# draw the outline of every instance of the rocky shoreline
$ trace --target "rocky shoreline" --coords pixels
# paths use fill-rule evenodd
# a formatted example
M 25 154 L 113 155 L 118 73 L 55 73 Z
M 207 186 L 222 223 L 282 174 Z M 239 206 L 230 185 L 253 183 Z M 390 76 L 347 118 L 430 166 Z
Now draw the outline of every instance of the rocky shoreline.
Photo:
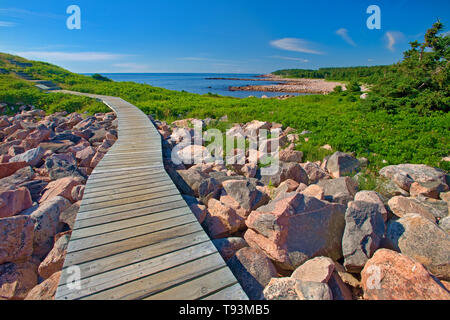
M 267 85 L 258 85 L 236 86 L 230 86 L 229 91 L 252 91 L 271 92 L 294 93 L 328 94 L 333 91 L 336 86 L 341 86 L 345 90 L 346 87 L 344 83 L 328 81 L 321 79 L 287 79 L 279 76 L 268 74 L 270 75 L 264 75 L 256 79 L 252 79 L 252 81 L 272 81 L 277 82 L 277 84 Z M 241 80 L 249 80 L 247 79 L 238 79 Z
M 69 114 L 61 112 L 50 115 L 31 106 L 21 106 L 22 112 L 11 117 L 0 116 L 0 300 L 52 300 L 58 285 L 66 253 L 67 247 L 84 191 L 84 185 L 92 171 L 117 139 L 117 121 L 114 113 L 98 114 L 91 116 L 75 113 Z

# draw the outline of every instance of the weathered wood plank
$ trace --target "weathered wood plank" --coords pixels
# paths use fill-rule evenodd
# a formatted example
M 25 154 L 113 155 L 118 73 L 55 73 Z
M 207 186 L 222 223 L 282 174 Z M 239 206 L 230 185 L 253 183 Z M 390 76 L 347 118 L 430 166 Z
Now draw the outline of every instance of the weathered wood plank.
M 90 295 L 94 293 L 120 285 L 171 268 L 175 266 L 182 265 L 189 261 L 213 254 L 216 250 L 211 242 L 206 242 L 150 259 L 141 261 L 137 263 L 131 264 L 118 269 L 107 271 L 85 279 L 81 280 L 81 290 L 72 290 L 66 286 L 62 287 L 61 293 L 71 299 L 75 299 Z

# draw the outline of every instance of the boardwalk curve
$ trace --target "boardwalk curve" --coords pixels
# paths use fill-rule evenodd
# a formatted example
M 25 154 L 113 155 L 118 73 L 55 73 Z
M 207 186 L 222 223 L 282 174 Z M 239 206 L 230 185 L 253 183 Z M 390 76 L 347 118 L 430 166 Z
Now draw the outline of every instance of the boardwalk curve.
M 68 247 L 65 261 L 55 299 L 61 300 L 74 299 L 100 300 L 111 299 L 156 299 L 179 300 L 210 299 L 229 300 L 248 299 L 242 288 L 189 208 L 164 168 L 162 157 L 161 137 L 154 125 L 141 110 L 120 98 L 60 90 L 60 92 L 87 96 L 101 100 L 118 115 L 118 139 L 89 177 L 83 198 Z

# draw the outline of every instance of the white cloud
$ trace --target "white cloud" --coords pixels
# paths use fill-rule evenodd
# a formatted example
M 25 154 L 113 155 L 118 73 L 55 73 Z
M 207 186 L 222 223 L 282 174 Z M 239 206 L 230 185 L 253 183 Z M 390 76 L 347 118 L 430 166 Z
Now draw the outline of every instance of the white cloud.
M 285 38 L 281 39 L 270 41 L 270 45 L 276 48 L 288 51 L 300 52 L 304 53 L 315 54 L 324 54 L 324 53 L 311 48 L 313 44 L 310 42 L 306 40 L 297 38 Z
M 356 44 L 350 36 L 349 37 L 348 30 L 344 28 L 339 28 L 335 33 L 338 35 L 345 41 L 349 44 L 353 46 L 356 46 Z
M 387 49 L 388 49 L 393 52 L 395 51 L 395 45 L 399 42 L 404 40 L 405 39 L 405 35 L 401 32 L 397 31 L 389 31 L 385 33 L 385 38 L 387 41 L 387 46 L 386 44 Z
M 99 61 L 112 60 L 119 59 L 125 57 L 125 55 L 109 53 L 99 52 L 68 52 L 46 51 L 27 51 L 23 52 L 15 52 L 15 54 L 30 59 L 44 60 L 59 61 L 85 61 L 83 62 L 92 61 Z
M 0 21 L 0 27 L 13 27 L 17 24 L 16 23 L 5 21 Z
M 301 58 L 290 57 L 282 56 L 271 56 L 270 58 L 286 60 L 292 61 L 296 61 L 305 63 L 309 62 L 309 60 Z

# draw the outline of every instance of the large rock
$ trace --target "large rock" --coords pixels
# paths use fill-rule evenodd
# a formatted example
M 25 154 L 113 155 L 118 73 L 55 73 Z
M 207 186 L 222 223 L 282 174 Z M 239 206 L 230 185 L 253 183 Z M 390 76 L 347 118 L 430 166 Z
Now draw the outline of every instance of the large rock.
M 439 227 L 444 230 L 448 233 L 450 233 L 450 216 L 449 216 L 445 218 L 444 218 L 439 221 Z
M 278 276 L 274 265 L 265 255 L 262 251 L 257 249 L 247 247 L 241 249 L 228 261 L 228 265 L 246 293 L 249 298 L 253 300 L 258 300 L 263 299 L 263 291 L 265 287 L 270 281 L 272 278 Z
M 415 182 L 411 184 L 410 191 L 410 195 L 413 197 L 420 196 L 431 197 L 429 198 L 439 199 L 440 192 L 441 193 L 445 192 L 449 189 L 448 188 L 447 184 L 440 181 L 433 181 L 429 182 Z
M 36 265 L 30 262 L 24 263 L 7 263 L 0 265 L 0 300 L 6 299 L 7 300 L 20 300 L 24 299 L 30 290 L 38 284 L 38 277 Z
M 32 201 L 30 193 L 28 189 L 24 187 L 13 190 L 0 190 L 0 218 L 3 218 L 13 216 L 31 207 L 32 205 Z
M 197 197 L 199 197 L 199 187 L 203 180 L 207 179 L 210 177 L 208 175 L 197 170 L 190 168 L 192 169 L 184 170 L 178 170 L 177 172 L 182 179 L 185 184 L 190 187 L 193 194 Z
M 357 173 L 359 171 L 360 165 L 359 161 L 355 158 L 348 154 L 341 152 L 336 152 L 328 159 L 326 167 L 327 171 L 331 174 L 333 178 L 337 178 Z
M 0 265 L 6 262 L 26 261 L 32 254 L 33 250 L 34 224 L 30 217 L 24 216 L 13 217 L 0 219 Z
M 279 152 L 279 157 L 280 161 L 287 162 L 294 162 L 301 163 L 302 161 L 303 156 L 303 152 L 299 151 L 292 150 L 288 149 L 284 149 Z
M 307 281 L 317 282 L 328 283 L 333 274 L 335 267 L 333 260 L 327 257 L 317 257 L 307 261 L 295 270 L 291 276 L 293 278 L 298 280 Z
M 423 264 L 432 273 L 442 279 L 450 280 L 450 235 L 428 219 L 418 214 L 409 214 L 396 221 L 392 220 L 388 225 L 387 238 L 392 245 L 394 249 L 406 255 Z
M 294 279 L 303 281 L 318 282 L 328 284 L 331 290 L 332 294 L 334 300 L 352 300 L 352 294 L 348 286 L 343 281 L 339 275 L 343 273 L 337 268 L 338 264 L 328 257 L 317 257 L 307 261 L 295 270 L 291 276 Z
M 251 183 L 247 180 L 229 180 L 224 182 L 223 183 L 223 187 L 227 195 L 233 198 L 241 207 L 245 209 L 248 213 L 254 210 L 263 205 L 267 204 L 270 199 L 266 194 L 258 190 L 255 185 Z
M 37 166 L 43 158 L 45 151 L 43 148 L 39 147 L 29 150 L 24 153 L 15 156 L 9 160 L 10 163 L 15 162 L 26 162 L 28 165 L 33 166 Z
M 389 207 L 394 214 L 400 218 L 405 216 L 411 213 L 416 213 L 421 215 L 431 221 L 435 222 L 438 218 L 440 219 L 448 216 L 448 206 L 446 202 L 432 199 L 428 199 L 420 197 L 416 198 L 408 198 L 400 196 L 397 196 L 390 199 L 388 203 Z
M 446 172 L 440 169 L 435 168 L 421 164 L 401 164 L 397 165 L 388 166 L 383 168 L 379 171 L 380 175 L 385 177 L 391 180 L 404 190 L 409 192 L 411 186 L 413 182 L 416 182 L 426 184 L 430 182 L 439 182 L 446 185 Z
M 0 179 L 0 189 L 14 189 L 21 184 L 30 180 L 35 176 L 34 170 L 29 166 L 26 167 L 16 171 L 15 173 L 7 177 Z
M 288 179 L 284 181 L 276 188 L 274 194 L 276 198 L 279 195 L 295 191 L 299 187 L 299 183 L 291 179 Z
M 209 232 L 209 235 L 213 238 L 222 238 L 227 237 L 238 231 L 242 227 L 243 223 L 243 219 L 237 214 L 235 210 L 231 208 L 226 206 L 221 202 L 215 199 L 210 199 L 208 203 L 208 213 L 205 222 L 207 228 Z
M 79 202 L 76 202 L 66 209 L 61 213 L 59 219 L 61 223 L 68 225 L 71 230 L 73 230 L 76 219 L 81 203 L 81 201 L 77 201 Z
M 293 270 L 309 259 L 316 256 L 327 256 L 335 260 L 342 258 L 342 237 L 345 225 L 345 207 L 339 204 L 326 203 L 315 198 L 305 196 L 299 193 L 289 193 L 272 201 L 267 205 L 259 208 L 251 213 L 246 221 L 249 230 L 245 233 L 245 239 L 250 246 L 262 249 L 268 257 L 275 261 L 283 268 Z
M 277 187 L 284 181 L 288 179 L 294 180 L 299 183 L 303 183 L 307 184 L 309 180 L 308 176 L 302 167 L 298 163 L 290 162 L 281 162 L 280 160 L 278 172 L 272 175 L 265 175 L 261 176 L 261 182 L 267 185 L 272 185 Z
M 53 248 L 43 261 L 39 266 L 38 271 L 39 275 L 44 279 L 48 279 L 55 273 L 61 270 L 63 266 L 65 257 L 67 252 L 67 249 L 70 238 L 70 233 L 63 233 L 55 243 Z
M 76 163 L 71 163 L 70 160 L 68 161 L 56 156 L 53 156 L 46 159 L 44 166 L 51 180 L 55 180 L 60 179 L 66 177 L 76 177 L 84 180 L 84 176 L 79 172 L 77 168 Z
M 58 287 L 61 274 L 61 271 L 60 271 L 53 274 L 52 276 L 33 288 L 29 292 L 25 298 L 25 300 L 54 300 L 55 295 Z
M 243 248 L 248 247 L 248 245 L 244 239 L 239 237 L 230 237 L 228 238 L 216 239 L 212 241 L 225 261 L 229 260 L 231 258 L 235 255 L 237 251 Z
M 91 162 L 93 158 L 96 153 L 96 151 L 93 147 L 89 146 L 82 150 L 78 151 L 75 156 L 76 158 L 79 162 L 79 166 L 82 167 L 89 167 Z
M 330 175 L 317 164 L 312 162 L 308 162 L 304 164 L 301 165 L 307 174 L 309 179 L 309 184 L 315 184 L 319 182 L 321 180 L 329 179 Z
M 10 176 L 18 170 L 23 168 L 27 166 L 27 163 L 25 162 L 15 162 L 11 163 L 0 163 L 0 179 L 6 177 Z
M 385 226 L 379 204 L 359 201 L 353 201 L 349 203 L 345 216 L 346 224 L 342 242 L 343 255 L 345 260 L 344 265 L 348 272 L 357 273 L 361 271 L 368 259 L 370 259 L 374 253 L 380 246 L 385 233 Z
M 380 194 L 387 198 L 391 198 L 397 196 L 402 196 L 409 197 L 409 192 L 404 190 L 391 180 L 389 180 L 383 177 L 379 177 L 377 181 L 378 190 Z M 408 189 L 409 191 L 409 186 Z
M 43 180 L 36 179 L 36 180 L 27 181 L 17 186 L 20 187 L 18 188 L 23 187 L 27 188 L 30 193 L 32 201 L 34 202 L 38 202 L 42 194 L 42 192 L 48 184 L 49 183 Z
M 302 281 L 291 278 L 273 278 L 264 290 L 263 292 L 265 299 L 270 300 L 332 300 L 332 294 L 330 289 L 326 283 Z
M 202 203 L 207 204 L 210 198 L 218 198 L 220 194 L 221 188 L 220 183 L 218 182 L 213 178 L 209 178 L 204 180 L 199 184 L 198 190 L 198 194 L 199 198 Z
M 383 220 L 386 222 L 388 218 L 388 212 L 380 196 L 377 192 L 373 191 L 368 191 L 364 190 L 357 193 L 354 198 L 354 201 L 359 201 L 371 203 L 379 205 L 378 206 L 382 216 L 383 216 Z
M 41 198 L 40 203 L 42 203 L 51 199 L 58 196 L 64 197 L 72 202 L 75 202 L 72 196 L 72 190 L 74 187 L 82 184 L 82 181 L 80 179 L 72 177 L 65 177 L 49 183 L 45 189 L 45 191 Z
M 188 164 L 197 164 L 210 161 L 212 159 L 211 155 L 209 151 L 206 147 L 197 145 L 189 145 L 178 151 L 177 154 L 178 158 L 181 163 Z
M 33 255 L 43 258 L 48 254 L 53 247 L 54 243 L 54 236 L 62 231 L 63 231 L 64 224 L 60 222 L 60 214 L 71 205 L 70 201 L 60 196 L 57 196 L 43 203 L 30 215 L 34 222 L 34 229 L 35 233 L 34 240 L 34 250 Z
M 339 178 L 319 181 L 318 185 L 322 187 L 324 191 L 324 196 L 325 200 L 346 205 L 348 202 L 353 200 L 358 190 L 357 184 L 354 180 L 349 177 L 343 177 Z
M 309 186 L 300 192 L 302 193 L 302 194 L 310 197 L 314 197 L 320 200 L 324 200 L 325 198 L 324 193 L 324 189 L 320 186 L 315 184 Z
M 424 268 L 422 264 L 402 254 L 386 249 L 380 249 L 374 255 L 366 264 L 361 274 L 361 282 L 364 292 L 364 298 L 371 300 L 450 300 L 450 294 L 447 290 L 443 288 L 442 284 L 437 280 Z

